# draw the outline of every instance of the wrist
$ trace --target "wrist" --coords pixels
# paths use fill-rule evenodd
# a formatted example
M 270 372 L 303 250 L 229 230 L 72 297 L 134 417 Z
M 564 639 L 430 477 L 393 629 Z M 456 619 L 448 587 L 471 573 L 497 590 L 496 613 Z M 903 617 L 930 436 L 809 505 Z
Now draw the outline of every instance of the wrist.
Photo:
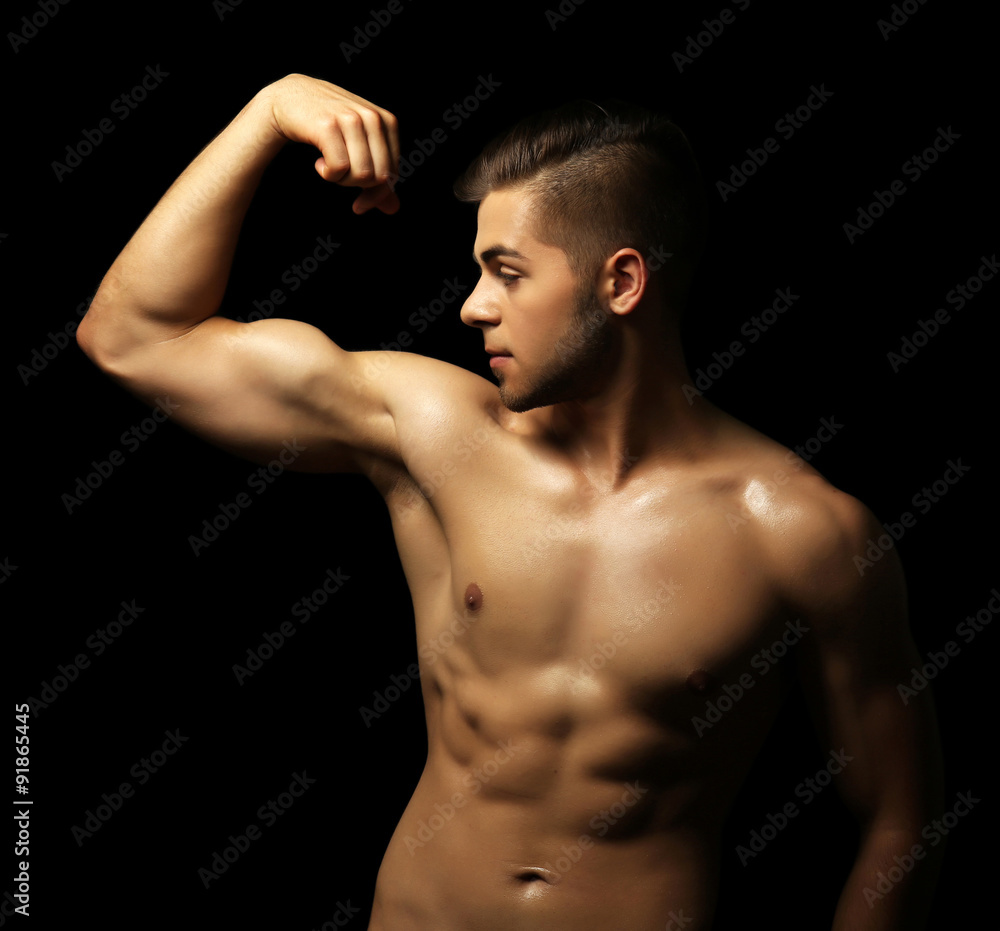
M 275 88 L 276 81 L 260 89 L 250 100 L 239 116 L 253 120 L 262 132 L 266 131 L 282 142 L 290 141 L 281 131 L 274 112 Z
M 272 159 L 290 140 L 280 131 L 273 109 L 273 93 L 270 85 L 257 92 L 235 118 L 230 126 L 239 128 L 241 132 L 251 143 L 255 149 Z

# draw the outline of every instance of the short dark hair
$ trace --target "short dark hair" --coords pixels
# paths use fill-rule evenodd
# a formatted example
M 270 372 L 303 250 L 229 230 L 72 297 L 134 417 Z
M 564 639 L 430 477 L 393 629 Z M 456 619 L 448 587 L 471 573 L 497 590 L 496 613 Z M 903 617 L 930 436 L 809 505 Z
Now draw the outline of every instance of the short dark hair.
M 687 137 L 668 117 L 639 106 L 615 100 L 598 102 L 577 101 L 527 117 L 490 142 L 454 185 L 455 194 L 462 202 L 479 203 L 492 191 L 523 187 L 533 196 L 537 217 L 534 233 L 539 240 L 563 249 L 575 274 L 583 280 L 592 279 L 603 262 L 621 248 L 635 248 L 646 257 L 652 249 L 672 254 L 668 287 L 672 303 L 682 305 L 707 237 L 707 200 L 697 162 Z

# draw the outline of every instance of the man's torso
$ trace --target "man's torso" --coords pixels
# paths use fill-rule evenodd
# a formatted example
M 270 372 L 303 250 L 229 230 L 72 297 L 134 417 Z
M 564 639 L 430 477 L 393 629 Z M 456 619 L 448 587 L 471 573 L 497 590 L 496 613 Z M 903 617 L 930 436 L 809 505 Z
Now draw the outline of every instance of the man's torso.
M 718 865 L 717 842 L 725 814 L 773 719 L 788 679 L 768 648 L 794 645 L 804 629 L 782 602 L 761 525 L 797 518 L 799 486 L 809 492 L 822 480 L 786 450 L 724 415 L 711 414 L 712 428 L 693 450 L 646 454 L 614 479 L 609 470 L 582 470 L 550 443 L 522 431 L 504 409 L 473 407 L 449 415 L 417 417 L 400 437 L 406 472 L 379 464 L 368 471 L 386 498 L 413 600 L 429 750 L 425 770 L 388 847 L 379 875 L 371 929 L 548 929 L 709 927 Z

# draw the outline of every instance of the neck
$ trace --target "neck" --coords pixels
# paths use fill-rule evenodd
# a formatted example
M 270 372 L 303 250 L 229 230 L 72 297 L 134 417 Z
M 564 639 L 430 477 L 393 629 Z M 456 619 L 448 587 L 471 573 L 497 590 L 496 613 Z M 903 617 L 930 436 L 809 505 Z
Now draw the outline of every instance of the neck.
M 586 474 L 603 476 L 610 488 L 621 486 L 635 467 L 653 456 L 681 461 L 691 458 L 710 441 L 718 422 L 718 410 L 684 387 L 692 384 L 675 327 L 666 333 L 645 333 L 629 327 L 621 332 L 605 371 L 598 377 L 598 392 L 588 399 L 561 403 L 538 411 L 546 436 Z

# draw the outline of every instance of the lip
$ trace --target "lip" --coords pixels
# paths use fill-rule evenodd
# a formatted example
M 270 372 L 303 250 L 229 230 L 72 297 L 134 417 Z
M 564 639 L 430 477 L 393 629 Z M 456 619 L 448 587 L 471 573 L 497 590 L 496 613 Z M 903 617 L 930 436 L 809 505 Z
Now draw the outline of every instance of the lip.
M 486 351 L 490 356 L 490 366 L 493 368 L 506 364 L 506 361 L 512 357 L 510 354 L 489 350 Z

